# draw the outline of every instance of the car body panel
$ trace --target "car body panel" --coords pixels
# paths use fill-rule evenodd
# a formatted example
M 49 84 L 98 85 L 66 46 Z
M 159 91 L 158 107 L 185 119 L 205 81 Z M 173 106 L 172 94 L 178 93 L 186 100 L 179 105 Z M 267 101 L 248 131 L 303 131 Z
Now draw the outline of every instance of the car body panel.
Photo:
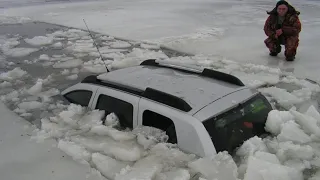
M 248 100 L 254 96 L 258 93 L 258 91 L 251 89 L 243 89 L 236 92 L 232 93 L 217 100 L 211 103 L 202 109 L 197 112 L 193 115 L 197 120 L 203 121 L 213 116 L 217 116 L 235 107 L 240 103 L 242 103 Z

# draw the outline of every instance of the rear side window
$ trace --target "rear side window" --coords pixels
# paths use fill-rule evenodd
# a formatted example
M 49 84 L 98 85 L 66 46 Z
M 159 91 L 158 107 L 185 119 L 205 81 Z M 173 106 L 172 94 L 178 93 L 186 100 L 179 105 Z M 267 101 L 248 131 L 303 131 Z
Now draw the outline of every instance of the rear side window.
M 133 106 L 132 104 L 127 102 L 110 96 L 104 95 L 100 95 L 97 103 L 96 109 L 103 110 L 105 110 L 105 114 L 107 115 L 111 113 L 115 113 L 119 119 L 120 123 L 121 126 L 124 127 L 133 128 Z
M 203 122 L 204 125 L 210 135 L 214 145 L 217 151 L 227 151 L 232 154 L 234 149 L 242 144 L 246 140 L 256 135 L 259 136 L 265 133 L 264 126 L 269 112 L 273 109 L 265 97 L 260 94 L 244 103 L 216 117 L 211 118 Z
M 175 126 L 172 120 L 169 118 L 157 113 L 153 112 L 149 110 L 147 110 L 143 112 L 143 125 L 152 127 L 165 131 L 169 138 L 168 141 L 168 143 L 176 144 L 177 142 L 177 138 L 176 133 Z
M 77 91 L 72 91 L 68 93 L 65 95 L 63 96 L 71 103 L 78 104 L 82 106 L 88 106 L 89 103 L 92 95 L 92 91 L 84 90 L 75 90 Z

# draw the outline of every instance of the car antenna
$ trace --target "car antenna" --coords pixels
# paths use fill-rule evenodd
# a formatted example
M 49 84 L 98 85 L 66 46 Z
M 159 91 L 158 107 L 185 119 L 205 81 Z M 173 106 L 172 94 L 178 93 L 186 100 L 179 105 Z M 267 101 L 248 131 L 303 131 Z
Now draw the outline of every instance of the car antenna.
M 84 19 L 83 20 L 91 37 L 94 43 L 94 45 L 96 48 L 99 54 L 101 59 L 104 63 L 105 67 L 107 70 L 107 72 L 110 72 L 108 68 L 107 69 L 107 65 L 106 65 L 102 56 L 96 43 L 91 33 L 91 32 L 88 27 Z

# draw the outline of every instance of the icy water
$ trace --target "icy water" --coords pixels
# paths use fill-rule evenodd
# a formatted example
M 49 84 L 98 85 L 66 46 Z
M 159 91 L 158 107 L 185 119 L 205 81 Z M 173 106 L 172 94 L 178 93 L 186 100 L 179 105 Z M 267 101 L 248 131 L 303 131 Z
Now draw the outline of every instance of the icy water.
M 11 109 L 15 111 L 20 102 L 41 101 L 41 97 L 29 96 L 26 90 L 35 85 L 38 79 L 46 80 L 50 82 L 43 86 L 41 92 L 51 90 L 52 93 L 56 89 L 60 91 L 80 81 L 85 77 L 92 74 L 98 74 L 102 72 L 93 70 L 89 71 L 82 70 L 83 63 L 89 62 L 93 63 L 99 56 L 96 50 L 92 45 L 93 44 L 88 32 L 72 29 L 67 27 L 38 22 L 31 23 L 10 25 L 2 25 L 0 28 L 0 36 L 4 37 L 8 39 L 12 38 L 18 41 L 19 45 L 13 45 L 13 48 L 35 48 L 38 50 L 26 56 L 18 57 L 7 56 L 3 50 L 0 56 L 0 73 L 12 70 L 17 67 L 19 67 L 28 73 L 21 81 L 17 81 L 11 86 L 1 88 L 0 95 L 6 95 L 10 93 L 14 90 L 20 91 L 19 100 L 15 101 L 7 100 L 6 104 Z M 115 57 L 117 60 L 126 59 L 130 61 L 139 59 L 142 60 L 150 58 L 157 58 L 160 56 L 165 56 L 169 58 L 180 56 L 186 56 L 186 54 L 181 53 L 167 49 L 160 49 L 153 50 L 143 49 L 140 43 L 123 41 L 99 34 L 92 33 L 99 47 L 108 54 L 104 54 L 104 60 L 113 61 Z M 33 123 L 40 125 L 40 118 L 47 116 L 52 115 L 52 111 L 48 109 L 49 104 L 55 104 L 57 100 L 63 99 L 57 94 L 50 103 L 39 109 L 31 110 L 24 118 Z M 53 41 L 45 45 L 32 45 L 26 41 L 37 36 L 51 37 L 54 33 Z M 306 109 L 312 104 L 319 106 L 320 94 L 314 94 L 311 101 L 308 101 L 303 104 L 298 106 L 298 108 Z M 275 86 L 291 92 L 302 88 L 294 84 L 280 83 Z M 78 61 L 70 64 L 65 67 L 58 68 L 54 68 L 55 64 L 69 62 L 71 61 Z M 52 46 L 56 43 L 61 43 L 61 46 L 57 47 Z M 39 58 L 44 55 L 47 56 L 43 59 Z M 103 69 L 103 64 L 97 66 Z M 281 109 L 281 105 L 276 107 Z M 73 77 L 69 77 L 71 74 Z
M 16 38 L 20 43 L 13 48 L 37 48 L 38 50 L 26 56 L 18 57 L 7 56 L 3 60 L 4 52 L 2 51 L 0 55 L 0 73 L 12 70 L 18 66 L 29 74 L 21 82 L 17 83 L 12 86 L 1 88 L 0 95 L 11 93 L 13 89 L 18 90 L 24 88 L 29 88 L 34 85 L 38 78 L 45 79 L 53 79 L 49 84 L 44 87 L 42 91 L 48 90 L 55 88 L 61 91 L 66 88 L 80 81 L 85 77 L 89 75 L 102 73 L 100 72 L 92 72 L 81 71 L 81 64 L 77 65 L 70 65 L 73 67 L 55 68 L 52 65 L 57 62 L 65 62 L 69 60 L 79 60 L 85 63 L 86 62 L 97 59 L 99 55 L 94 47 L 83 47 L 86 52 L 67 50 L 67 44 L 86 43 L 91 40 L 88 33 L 84 31 L 76 30 L 70 32 L 71 36 L 80 32 L 85 34 L 74 37 L 58 37 L 51 43 L 47 45 L 31 45 L 25 41 L 38 36 L 45 36 L 58 31 L 61 32 L 66 32 L 71 29 L 66 27 L 39 22 L 33 22 L 31 23 L 8 25 L 2 25 L 0 28 L 0 36 L 8 38 Z M 140 43 L 128 42 L 128 47 L 121 45 L 117 48 L 106 49 L 123 56 L 133 51 L 133 49 L 140 49 Z M 104 47 L 108 47 L 108 44 L 117 42 L 126 43 L 126 42 L 111 38 L 104 38 L 108 36 L 96 34 L 92 32 L 98 46 Z M 38 110 L 34 110 L 31 116 L 24 117 L 29 121 L 38 125 L 40 124 L 40 119 L 46 115 L 49 115 L 45 107 Z M 184 54 L 166 49 L 157 49 L 169 57 L 185 55 Z M 23 101 L 37 101 L 41 98 L 29 97 L 27 95 L 18 97 Z M 14 110 L 17 106 L 17 102 L 8 102 L 7 105 L 10 109 Z M 39 60 L 40 55 L 45 55 L 51 58 L 51 60 Z M 67 76 L 72 74 L 77 75 L 77 79 L 66 79 Z M 62 47 L 54 47 L 51 45 L 58 42 L 62 43 Z M 61 73 L 63 71 L 68 69 L 69 73 L 67 75 Z M 103 59 L 112 61 L 113 57 L 107 57 Z M 55 101 L 60 98 L 59 95 L 54 97 Z M 89 48 L 90 49 L 89 53 L 85 50 Z M 89 54 L 95 53 L 95 57 Z M 83 44 L 78 46 L 82 47 Z

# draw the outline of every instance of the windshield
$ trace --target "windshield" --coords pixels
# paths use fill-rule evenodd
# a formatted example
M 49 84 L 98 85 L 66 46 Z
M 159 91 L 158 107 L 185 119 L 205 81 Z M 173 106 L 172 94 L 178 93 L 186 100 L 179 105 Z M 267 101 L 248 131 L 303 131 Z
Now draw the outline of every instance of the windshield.
M 209 134 L 214 144 L 217 152 L 226 150 L 230 153 L 232 153 L 234 149 L 240 145 L 246 140 L 256 135 L 260 135 L 265 133 L 264 126 L 269 113 L 272 109 L 271 105 L 263 95 L 259 94 L 242 104 L 240 104 L 236 107 L 216 117 L 211 118 L 203 122 L 203 123 Z

